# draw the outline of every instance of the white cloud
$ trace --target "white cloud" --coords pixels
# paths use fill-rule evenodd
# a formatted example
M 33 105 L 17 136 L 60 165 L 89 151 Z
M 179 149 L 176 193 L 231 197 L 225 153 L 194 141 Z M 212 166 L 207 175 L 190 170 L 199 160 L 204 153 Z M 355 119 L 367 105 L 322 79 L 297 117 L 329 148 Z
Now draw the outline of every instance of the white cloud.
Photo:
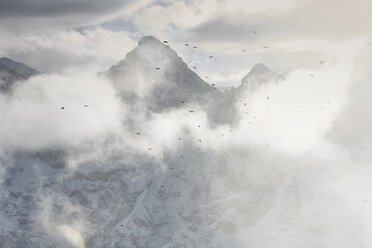
M 129 38 L 125 31 L 115 32 L 99 28 L 79 32 L 71 30 L 69 31 L 59 31 L 51 33 L 15 35 L 5 31 L 0 38 L 0 53 L 4 56 L 23 62 L 39 70 L 47 72 L 60 72 L 67 69 L 79 68 L 76 70 L 86 69 L 93 66 L 96 71 L 105 70 L 118 61 L 124 58 L 126 53 L 130 51 L 135 46 L 135 42 Z
M 88 140 L 111 133 L 115 133 L 120 126 L 121 120 L 121 114 L 124 115 L 125 111 L 120 105 L 113 89 L 108 81 L 88 73 L 80 72 L 79 74 L 61 75 L 55 75 L 53 74 L 36 76 L 24 82 L 19 82 L 12 96 L 1 95 L 0 100 L 0 109 L 4 120 L 0 123 L 0 132 L 1 142 L 3 146 L 34 150 L 50 147 L 66 146 L 80 144 Z

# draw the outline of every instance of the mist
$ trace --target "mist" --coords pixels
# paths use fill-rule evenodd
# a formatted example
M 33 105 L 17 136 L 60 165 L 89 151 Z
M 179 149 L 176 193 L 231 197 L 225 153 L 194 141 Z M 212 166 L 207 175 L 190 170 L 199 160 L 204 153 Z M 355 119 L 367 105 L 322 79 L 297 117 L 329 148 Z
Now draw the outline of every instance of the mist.
M 370 186 L 370 129 L 368 113 L 370 87 L 368 83 L 370 77 L 364 63 L 359 63 L 366 48 L 364 40 L 353 40 L 334 46 L 331 60 L 312 68 L 293 69 L 285 75 L 278 75 L 254 88 L 237 88 L 224 93 L 199 80 L 169 47 L 152 38 L 148 38 L 122 62 L 102 74 L 91 70 L 36 75 L 25 81 L 17 81 L 10 93 L 0 95 L 1 185 L 1 213 L 0 239 L 6 248 L 30 244 L 34 247 L 266 247 L 368 247 L 372 245 L 369 234 L 372 222 L 369 206 L 371 197 Z M 176 70 L 196 78 L 203 86 L 185 84 L 177 87 L 190 87 L 188 93 L 157 95 L 157 86 L 165 93 L 176 83 L 172 71 Z M 200 89 L 218 93 L 204 93 L 198 98 Z M 356 110 L 363 114 L 363 118 L 355 117 Z M 221 101 L 225 106 L 214 104 Z

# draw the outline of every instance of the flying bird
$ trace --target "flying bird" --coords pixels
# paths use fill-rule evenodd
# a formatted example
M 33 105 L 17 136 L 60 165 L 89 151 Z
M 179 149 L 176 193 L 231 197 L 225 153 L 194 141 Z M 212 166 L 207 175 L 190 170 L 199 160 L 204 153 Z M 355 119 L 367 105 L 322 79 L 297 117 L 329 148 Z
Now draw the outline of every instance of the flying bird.
M 197 46 L 192 47 L 195 48 L 197 48 Z
M 257 31 L 253 30 L 252 32 L 256 34 L 257 34 Z
M 192 113 L 195 111 L 191 110 L 188 112 Z
M 188 42 L 187 44 L 186 42 L 185 46 L 189 46 Z
M 61 109 L 63 110 L 65 107 L 62 106 Z
M 159 70 L 161 68 L 157 67 L 156 66 L 156 70 Z
M 138 132 L 137 131 L 137 135 L 140 135 L 142 133 Z
M 165 40 L 162 42 L 167 43 L 169 42 Z
M 193 69 L 196 69 L 196 67 L 193 67 Z
M 320 64 L 324 64 L 324 61 L 320 60 Z
M 209 58 L 213 58 L 213 56 L 209 56 Z
M 88 107 L 87 103 L 86 105 L 85 103 L 84 107 Z

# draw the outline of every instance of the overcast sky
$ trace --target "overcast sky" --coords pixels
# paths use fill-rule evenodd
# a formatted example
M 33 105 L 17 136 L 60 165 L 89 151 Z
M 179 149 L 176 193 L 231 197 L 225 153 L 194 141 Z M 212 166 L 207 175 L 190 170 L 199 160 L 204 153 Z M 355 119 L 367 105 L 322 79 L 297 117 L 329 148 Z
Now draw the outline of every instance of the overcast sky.
M 199 76 L 208 75 L 210 80 L 220 85 L 237 84 L 253 65 L 262 62 L 278 73 L 285 73 L 294 68 L 310 68 L 319 67 L 319 60 L 331 61 L 343 52 L 333 49 L 339 44 L 356 41 L 360 48 L 368 49 L 372 30 L 368 27 L 372 20 L 372 2 L 367 0 L 280 0 L 149 0 L 109 0 L 105 1 L 91 0 L 0 0 L 0 55 L 23 62 L 42 71 L 59 72 L 83 67 L 104 70 L 121 60 L 137 43 L 143 35 L 153 35 L 162 40 L 168 40 L 171 47 L 176 50 L 189 66 L 196 66 Z M 196 51 L 185 46 L 185 42 L 199 47 Z M 208 59 L 208 55 L 215 55 L 213 60 Z

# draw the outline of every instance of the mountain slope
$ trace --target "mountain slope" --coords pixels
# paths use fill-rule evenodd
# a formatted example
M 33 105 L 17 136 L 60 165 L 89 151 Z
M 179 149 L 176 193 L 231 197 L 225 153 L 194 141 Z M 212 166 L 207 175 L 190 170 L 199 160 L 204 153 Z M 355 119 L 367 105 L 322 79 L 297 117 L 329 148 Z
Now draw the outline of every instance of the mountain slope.
M 16 81 L 21 80 L 25 80 L 31 77 L 40 73 L 35 69 L 28 66 L 22 63 L 16 62 L 8 58 L 4 57 L 0 59 L 0 91 L 5 92 L 9 91 L 14 83 Z

